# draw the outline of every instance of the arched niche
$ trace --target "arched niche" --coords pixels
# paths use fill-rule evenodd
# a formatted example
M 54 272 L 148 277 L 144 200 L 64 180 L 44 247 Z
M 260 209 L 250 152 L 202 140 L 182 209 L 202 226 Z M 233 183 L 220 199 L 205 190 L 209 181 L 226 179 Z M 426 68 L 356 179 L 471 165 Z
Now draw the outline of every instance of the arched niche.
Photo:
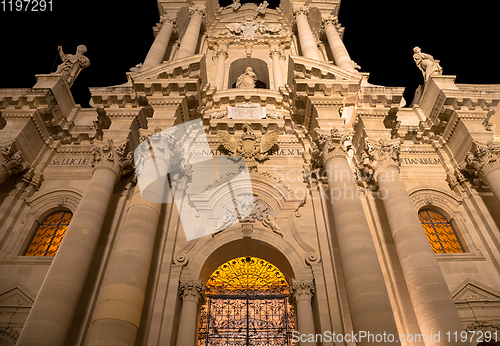
M 255 87 L 260 88 L 269 89 L 269 71 L 268 66 L 266 62 L 262 60 L 254 58 L 243 58 L 236 60 L 231 63 L 228 78 L 228 89 L 236 87 L 236 82 L 239 76 L 244 72 L 247 67 L 251 67 L 254 71 L 257 77 L 257 81 Z

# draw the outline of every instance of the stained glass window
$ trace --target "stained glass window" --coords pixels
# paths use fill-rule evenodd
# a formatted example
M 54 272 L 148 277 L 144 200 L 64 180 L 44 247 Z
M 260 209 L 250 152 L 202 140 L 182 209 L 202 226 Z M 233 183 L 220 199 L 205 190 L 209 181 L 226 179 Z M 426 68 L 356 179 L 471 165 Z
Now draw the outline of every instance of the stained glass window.
M 292 307 L 288 301 L 289 286 L 284 276 L 276 266 L 262 259 L 254 257 L 240 257 L 229 261 L 217 268 L 210 277 L 206 285 L 206 304 L 201 308 L 199 331 L 199 346 L 258 346 L 262 345 L 271 346 L 284 346 L 293 345 L 291 336 L 294 329 L 294 316 Z
M 47 216 L 38 227 L 24 256 L 42 256 L 51 257 L 55 256 L 68 226 L 72 218 L 73 214 L 67 211 L 57 211 Z
M 423 209 L 418 214 L 423 227 L 433 249 L 434 253 L 464 253 L 464 250 L 458 238 L 450 221 L 438 211 L 430 209 Z

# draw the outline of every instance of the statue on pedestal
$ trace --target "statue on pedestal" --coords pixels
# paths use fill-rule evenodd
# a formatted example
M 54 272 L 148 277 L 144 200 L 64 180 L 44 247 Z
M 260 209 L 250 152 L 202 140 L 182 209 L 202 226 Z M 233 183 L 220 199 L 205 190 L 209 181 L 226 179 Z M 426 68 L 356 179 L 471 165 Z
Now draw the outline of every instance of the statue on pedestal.
M 257 80 L 257 79 L 256 75 L 251 67 L 247 67 L 244 72 L 244 73 L 239 76 L 236 83 L 236 87 L 239 88 L 255 88 L 255 84 Z
M 420 47 L 414 47 L 413 51 L 414 53 L 413 57 L 416 64 L 418 68 L 422 71 L 424 79 L 426 82 L 430 76 L 435 75 L 442 75 L 443 69 L 439 64 L 440 60 L 435 60 L 432 56 L 428 54 L 422 53 Z
M 59 65 L 57 69 L 56 74 L 61 74 L 71 88 L 76 78 L 82 70 L 90 65 L 89 59 L 83 55 L 87 50 L 86 45 L 79 45 L 74 55 L 64 53 L 61 46 L 58 47 L 60 57 L 63 62 Z

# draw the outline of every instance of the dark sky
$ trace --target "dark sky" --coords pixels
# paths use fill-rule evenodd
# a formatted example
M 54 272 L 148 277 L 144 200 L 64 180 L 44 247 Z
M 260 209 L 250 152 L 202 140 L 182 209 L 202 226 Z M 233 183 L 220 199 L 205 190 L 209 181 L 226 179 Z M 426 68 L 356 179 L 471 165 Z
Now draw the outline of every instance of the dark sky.
M 344 42 L 353 60 L 361 66 L 361 71 L 370 73 L 369 83 L 381 85 L 406 87 L 406 99 L 410 102 L 415 88 L 424 81 L 412 58 L 412 47 L 417 45 L 440 61 L 446 75 L 457 75 L 457 83 L 482 84 L 500 84 L 500 70 L 495 66 L 499 59 L 498 44 L 500 31 L 497 18 L 498 8 L 491 8 L 492 1 L 461 2 L 442 0 L 412 2 L 401 0 L 374 1 L 344 0 L 341 5 L 339 20 L 345 28 Z M 126 82 L 125 71 L 143 61 L 153 40 L 152 27 L 159 21 L 156 0 L 127 1 L 97 0 L 76 1 L 52 0 L 52 12 L 24 12 L 9 11 L 0 4 L 0 29 L 2 41 L 0 87 L 32 87 L 35 83 L 35 73 L 48 73 L 61 62 L 57 57 L 57 46 L 62 42 L 66 53 L 74 53 L 78 44 L 85 44 L 89 50 L 86 54 L 92 65 L 81 73 L 72 88 L 75 101 L 87 108 L 90 97 L 88 87 L 117 85 Z M 227 0 L 221 6 L 233 1 Z

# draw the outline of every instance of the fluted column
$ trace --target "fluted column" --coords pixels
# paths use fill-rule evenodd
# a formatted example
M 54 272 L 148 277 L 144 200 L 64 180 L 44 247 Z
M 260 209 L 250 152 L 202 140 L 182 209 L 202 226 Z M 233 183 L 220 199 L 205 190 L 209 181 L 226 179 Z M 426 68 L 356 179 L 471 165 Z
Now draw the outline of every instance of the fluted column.
M 181 42 L 177 56 L 177 58 L 181 58 L 191 56 L 195 54 L 199 36 L 201 25 L 203 21 L 204 12 L 204 8 L 196 7 L 192 7 L 189 9 L 190 17 L 190 21 L 186 30 L 181 40 Z
M 336 26 L 338 22 L 338 20 L 336 16 L 331 15 L 324 19 L 324 29 L 331 49 L 334 60 L 336 65 L 344 69 L 352 72 L 356 72 L 352 61 L 347 51 L 339 34 L 338 34 Z
M 296 302 L 297 310 L 296 316 L 297 320 L 297 328 L 300 335 L 304 335 L 315 334 L 314 321 L 313 312 L 311 302 L 314 292 L 314 283 L 311 281 L 305 281 L 293 280 L 290 286 L 291 299 Z M 301 342 L 299 344 L 300 346 L 313 345 L 317 344 L 314 342 Z
M 274 83 L 276 90 L 280 87 L 284 86 L 282 75 L 281 65 L 280 60 L 282 54 L 280 48 L 271 48 L 270 51 L 270 56 L 273 62 L 273 69 Z
M 86 191 L 76 210 L 56 255 L 52 263 L 32 308 L 17 344 L 23 346 L 65 346 L 65 342 L 83 289 L 105 217 L 111 195 L 120 170 L 132 163 L 131 155 L 124 156 L 125 145 L 116 148 L 111 139 L 107 145 L 93 147 L 93 156 L 94 172 Z
M 500 158 L 499 153 L 500 145 L 484 145 L 478 142 L 474 142 L 470 151 L 466 154 L 465 163 L 465 169 L 469 171 L 469 173 L 475 174 L 481 179 L 487 183 L 493 193 L 499 202 L 500 200 Z
M 318 48 L 316 44 L 316 40 L 313 34 L 309 25 L 308 18 L 308 7 L 301 7 L 294 11 L 297 27 L 300 42 L 302 53 L 304 57 L 317 60 L 321 60 L 320 55 Z
M 214 57 L 213 58 L 216 62 L 215 79 L 214 84 L 216 88 L 217 86 L 217 90 L 222 90 L 224 87 L 225 65 L 225 61 L 228 55 L 226 47 L 219 47 L 215 53 Z
M 401 179 L 399 168 L 399 144 L 381 140 L 379 142 L 367 143 L 368 151 L 363 154 L 363 163 L 367 172 L 373 174 L 379 186 L 379 195 L 383 203 L 409 293 L 412 304 L 421 332 L 425 335 L 426 345 L 465 345 L 469 343 L 449 342 L 446 333 L 463 332 L 463 326 L 438 262 L 416 212 L 415 208 Z M 441 336 L 440 342 L 431 339 L 431 335 L 436 335 L 438 332 Z
M 151 47 L 143 64 L 142 69 L 152 68 L 158 66 L 162 63 L 172 33 L 174 28 L 175 18 L 169 18 L 165 16 L 162 16 L 160 21 L 161 27 Z
M 176 346 L 195 346 L 196 335 L 198 326 L 198 304 L 202 303 L 204 299 L 204 287 L 200 281 L 189 281 L 185 282 L 181 282 L 179 287 L 182 300 L 182 307 Z
M 384 333 L 397 335 L 397 329 L 385 282 L 378 258 L 373 240 L 357 190 L 349 163 L 346 158 L 347 150 L 351 150 L 350 145 L 350 134 L 342 135 L 336 130 L 332 130 L 328 136 L 318 134 L 318 145 L 316 158 L 322 163 L 328 175 L 329 199 L 332 207 L 334 218 L 334 227 L 338 241 L 347 294 L 354 330 L 358 333 L 362 331 L 380 335 Z M 368 340 L 361 340 L 358 345 L 366 345 Z

